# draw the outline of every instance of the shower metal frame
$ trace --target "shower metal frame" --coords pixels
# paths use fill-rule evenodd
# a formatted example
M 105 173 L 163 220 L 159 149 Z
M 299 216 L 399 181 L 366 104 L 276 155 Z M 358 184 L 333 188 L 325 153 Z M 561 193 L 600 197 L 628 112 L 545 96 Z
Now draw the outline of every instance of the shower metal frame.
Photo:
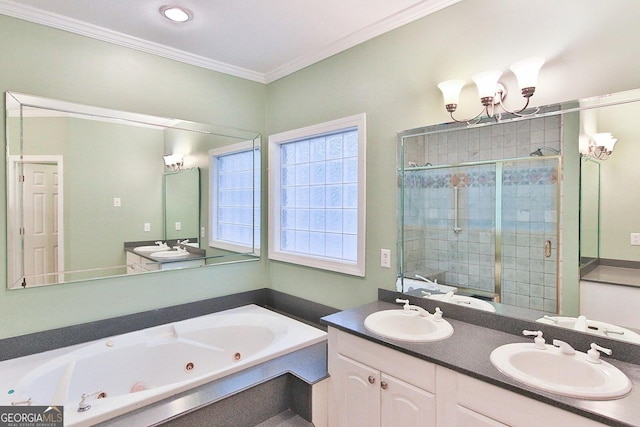
M 423 166 L 405 167 L 405 139 L 413 138 L 451 131 L 459 128 L 451 128 L 428 132 L 409 133 L 410 131 L 403 132 L 400 137 L 400 146 L 398 176 L 400 182 L 398 200 L 399 205 L 398 226 L 399 239 L 398 246 L 398 256 L 399 262 L 398 275 L 401 281 L 404 277 L 404 243 L 405 239 L 404 232 L 405 171 L 411 171 L 430 170 L 487 165 L 495 165 L 495 177 L 503 177 L 504 164 L 528 161 L 537 161 L 557 159 L 558 173 L 556 188 L 556 199 L 559 205 L 556 214 L 556 313 L 560 303 L 560 275 L 560 219 L 561 215 L 560 208 L 562 161 L 562 156 L 558 154 L 543 156 L 534 156 L 476 161 L 439 165 L 428 164 Z M 503 191 L 502 179 L 496 179 L 495 190 L 495 219 L 494 236 L 495 240 L 494 263 L 494 293 L 471 288 L 456 287 L 460 290 L 491 298 L 495 302 L 501 302 L 502 286 L 502 212 Z

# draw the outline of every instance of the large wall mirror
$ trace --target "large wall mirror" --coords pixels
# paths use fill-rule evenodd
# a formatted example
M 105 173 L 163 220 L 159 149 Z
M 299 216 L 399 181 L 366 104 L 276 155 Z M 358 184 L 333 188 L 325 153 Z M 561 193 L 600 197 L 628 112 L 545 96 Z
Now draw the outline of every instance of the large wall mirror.
M 260 219 L 260 137 L 258 133 L 218 127 L 212 125 L 124 112 L 16 93 L 6 92 L 8 289 L 18 289 L 125 274 L 252 260 L 259 258 Z
M 504 117 L 499 121 L 486 119 L 477 124 L 449 123 L 408 130 L 400 133 L 398 141 L 398 205 L 399 265 L 397 289 L 409 294 L 525 319 L 562 323 L 558 319 L 572 317 L 575 326 L 579 320 L 579 300 L 568 303 L 567 298 L 578 298 L 579 270 L 576 265 L 569 269 L 563 263 L 581 263 L 604 259 L 640 261 L 640 246 L 629 245 L 630 233 L 640 230 L 638 215 L 629 215 L 640 207 L 640 193 L 632 187 L 640 176 L 634 162 L 640 155 L 640 127 L 636 118 L 640 110 L 640 90 L 623 93 L 547 106 L 528 117 Z M 619 140 L 611 154 L 600 154 L 602 137 Z M 567 240 L 568 229 L 580 219 L 580 242 Z M 576 253 L 567 258 L 565 250 Z

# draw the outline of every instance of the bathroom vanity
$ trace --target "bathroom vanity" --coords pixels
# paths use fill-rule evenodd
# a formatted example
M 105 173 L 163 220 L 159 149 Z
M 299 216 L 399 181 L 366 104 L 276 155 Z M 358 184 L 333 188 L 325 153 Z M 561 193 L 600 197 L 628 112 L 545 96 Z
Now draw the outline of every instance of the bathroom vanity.
M 640 311 L 631 304 L 621 304 L 622 301 L 640 301 L 640 272 L 639 263 L 626 261 L 600 260 L 595 267 L 586 271 L 581 275 L 580 288 L 580 297 L 581 311 L 585 316 L 620 325 L 629 328 L 633 328 L 637 330 L 640 326 Z
M 126 242 L 124 247 L 126 255 L 127 274 L 132 274 L 151 271 L 165 270 L 196 267 L 205 265 L 205 259 L 206 253 L 204 250 L 186 245 L 180 245 L 181 249 L 188 252 L 174 257 L 169 256 L 163 257 L 152 256 L 157 253 L 163 253 L 171 254 L 176 252 L 169 250 L 172 245 L 166 246 L 164 251 L 159 245 L 156 253 L 152 250 L 142 251 L 135 250 L 144 244 L 146 248 L 150 248 L 154 246 L 154 242 Z
M 444 315 L 454 328 L 453 335 L 443 340 L 424 343 L 404 342 L 383 338 L 365 329 L 364 320 L 370 314 L 381 310 L 400 309 L 400 305 L 382 301 L 372 303 L 325 317 L 323 321 L 329 326 L 329 372 L 331 376 L 329 398 L 329 426 L 361 425 L 446 426 L 500 426 L 507 425 L 530 426 L 593 426 L 600 425 L 629 426 L 640 425 L 640 389 L 635 388 L 626 396 L 615 400 L 601 401 L 578 399 L 540 391 L 513 380 L 497 370 L 490 361 L 490 353 L 497 347 L 510 343 L 531 341 L 532 339 L 446 317 L 448 305 L 443 306 Z M 625 373 L 635 385 L 640 383 L 640 366 L 607 358 L 609 362 Z M 578 351 L 587 351 L 582 346 L 568 340 Z M 545 336 L 549 342 L 556 337 L 547 331 Z

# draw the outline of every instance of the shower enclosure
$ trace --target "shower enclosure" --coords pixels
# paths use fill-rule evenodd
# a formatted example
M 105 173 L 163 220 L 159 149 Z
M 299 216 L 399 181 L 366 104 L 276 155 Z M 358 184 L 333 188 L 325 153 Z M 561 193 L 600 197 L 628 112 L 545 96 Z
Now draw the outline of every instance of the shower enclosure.
M 419 275 L 458 288 L 458 292 L 515 306 L 556 313 L 558 309 L 559 175 L 561 168 L 559 154 L 530 156 L 538 147 L 531 145 L 531 127 L 519 133 L 518 123 L 492 125 L 482 129 L 427 130 L 407 131 L 400 137 L 398 222 L 399 226 L 399 277 L 415 279 Z M 546 140 L 544 145 L 555 145 L 559 150 L 560 138 L 557 131 L 557 141 Z M 492 147 L 490 153 L 477 148 L 484 144 Z M 548 126 L 561 127 L 559 121 L 549 121 Z M 512 130 L 514 138 L 504 138 Z M 545 128 L 544 118 L 539 127 Z M 519 139 L 527 142 L 518 146 Z M 503 127 L 496 133 L 496 126 Z

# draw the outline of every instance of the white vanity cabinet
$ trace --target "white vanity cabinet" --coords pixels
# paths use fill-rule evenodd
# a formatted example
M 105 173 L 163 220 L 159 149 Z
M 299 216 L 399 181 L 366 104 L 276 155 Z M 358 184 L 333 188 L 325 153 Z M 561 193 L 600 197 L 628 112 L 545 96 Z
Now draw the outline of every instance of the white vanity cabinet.
M 436 374 L 437 406 L 438 426 L 457 427 L 487 427 L 491 426 L 546 427 L 592 427 L 605 425 L 595 421 L 490 384 L 457 372 L 438 366 Z
M 580 314 L 584 315 L 589 319 L 593 319 L 632 329 L 640 329 L 640 310 L 637 309 L 637 301 L 640 301 L 640 286 L 628 286 L 581 280 L 580 283 Z M 629 271 L 635 272 L 633 270 L 620 268 L 626 275 L 630 275 Z M 610 270 L 615 271 L 615 267 L 610 267 Z M 640 277 L 636 280 L 640 281 Z
M 388 426 L 409 427 L 413 426 L 464 427 L 514 426 L 523 427 L 567 427 L 581 427 L 604 426 L 595 421 L 490 384 L 333 328 L 329 326 L 329 426 L 336 427 Z
M 127 251 L 126 254 L 127 274 L 139 273 L 143 272 L 159 270 L 160 268 L 158 264 L 150 264 L 148 260 L 136 254 Z
M 435 385 L 435 365 L 429 363 L 329 327 L 329 370 L 330 376 L 329 425 L 339 427 L 352 426 L 356 427 L 391 426 L 416 427 L 436 426 L 435 412 L 436 406 L 434 391 Z

